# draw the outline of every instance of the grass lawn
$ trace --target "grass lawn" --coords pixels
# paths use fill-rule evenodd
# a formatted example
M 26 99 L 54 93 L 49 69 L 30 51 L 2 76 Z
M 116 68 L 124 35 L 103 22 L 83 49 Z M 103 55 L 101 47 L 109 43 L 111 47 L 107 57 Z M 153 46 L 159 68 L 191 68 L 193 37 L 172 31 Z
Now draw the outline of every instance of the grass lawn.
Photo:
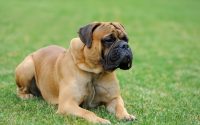
M 68 47 L 71 39 L 77 36 L 77 32 L 80 27 L 88 23 L 95 21 L 120 21 L 125 27 L 129 36 L 131 47 L 134 51 L 134 67 L 128 71 L 117 70 L 117 75 L 120 81 L 121 91 L 126 106 L 129 112 L 137 116 L 138 120 L 133 122 L 118 121 L 115 117 L 107 112 L 103 106 L 92 110 L 101 117 L 109 119 L 113 124 L 154 125 L 195 125 L 200 124 L 200 0 L 154 0 L 150 1 L 140 0 L 101 0 L 97 1 L 89 0 L 72 1 L 62 0 L 58 1 L 54 0 L 51 1 L 47 0 L 0 0 L 0 125 L 7 125 L 15 124 L 22 125 L 48 125 L 53 124 L 58 125 L 65 124 L 74 125 L 91 124 L 83 119 L 71 116 L 62 116 L 55 114 L 56 107 L 48 104 L 41 99 L 36 98 L 29 100 L 20 100 L 16 95 L 16 89 L 14 77 L 14 72 L 15 68 L 27 54 L 37 49 L 50 44 L 55 44 Z

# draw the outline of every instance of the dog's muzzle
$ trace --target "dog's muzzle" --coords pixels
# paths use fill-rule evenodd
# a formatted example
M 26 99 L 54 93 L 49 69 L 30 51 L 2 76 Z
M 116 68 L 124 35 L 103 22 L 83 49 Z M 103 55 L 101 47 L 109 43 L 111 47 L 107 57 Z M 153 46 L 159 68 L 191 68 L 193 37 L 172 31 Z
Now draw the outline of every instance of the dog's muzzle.
M 127 70 L 131 68 L 132 66 L 132 60 L 133 58 L 131 48 L 129 48 L 129 46 L 127 42 L 123 41 L 118 41 L 120 42 L 117 42 L 112 46 L 110 50 L 107 54 L 108 55 L 105 55 L 103 60 L 102 61 L 104 69 L 110 71 L 115 70 L 117 68 L 124 69 L 122 70 Z

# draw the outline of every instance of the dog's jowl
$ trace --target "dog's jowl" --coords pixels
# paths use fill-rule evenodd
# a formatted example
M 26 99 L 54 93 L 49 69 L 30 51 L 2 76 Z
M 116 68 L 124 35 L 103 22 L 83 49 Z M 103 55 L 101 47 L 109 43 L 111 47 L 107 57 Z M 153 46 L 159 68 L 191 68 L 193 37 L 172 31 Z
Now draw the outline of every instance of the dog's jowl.
M 110 123 L 110 121 L 99 117 L 95 114 L 87 109 L 101 105 L 105 105 L 108 111 L 114 114 L 118 119 L 135 120 L 134 116 L 129 114 L 125 108 L 123 100 L 120 94 L 120 89 L 117 78 L 114 70 L 118 68 L 126 70 L 131 68 L 133 58 L 131 49 L 128 44 L 128 37 L 123 26 L 119 23 L 115 22 L 95 22 L 82 27 L 79 30 L 79 37 L 71 39 L 70 47 L 67 49 L 54 45 L 39 49 L 26 57 L 16 68 L 16 74 L 17 93 L 20 98 L 27 99 L 36 96 L 41 96 L 48 102 L 52 104 L 57 104 L 58 108 L 57 112 L 61 114 L 69 114 L 84 118 L 94 123 Z

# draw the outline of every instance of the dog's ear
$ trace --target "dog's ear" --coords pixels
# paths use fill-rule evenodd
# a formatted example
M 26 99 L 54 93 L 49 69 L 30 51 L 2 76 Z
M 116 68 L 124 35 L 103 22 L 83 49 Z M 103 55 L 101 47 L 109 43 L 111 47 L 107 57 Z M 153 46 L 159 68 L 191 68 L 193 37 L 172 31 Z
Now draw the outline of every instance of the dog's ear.
M 99 23 L 98 23 L 94 22 L 96 23 L 89 24 L 80 28 L 78 33 L 81 40 L 89 49 L 91 47 L 93 38 L 92 39 L 93 35 L 93 31 L 101 24 Z

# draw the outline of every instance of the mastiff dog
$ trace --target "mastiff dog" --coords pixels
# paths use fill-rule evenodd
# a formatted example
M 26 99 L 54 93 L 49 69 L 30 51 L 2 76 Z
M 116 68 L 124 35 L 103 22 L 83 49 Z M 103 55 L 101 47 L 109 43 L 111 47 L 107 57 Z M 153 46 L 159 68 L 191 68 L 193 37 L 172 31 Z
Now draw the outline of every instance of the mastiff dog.
M 134 116 L 129 114 L 124 106 L 123 100 L 120 94 L 120 90 L 119 83 L 116 76 L 115 71 L 118 68 L 125 70 L 132 68 L 132 61 L 133 57 L 131 49 L 128 44 L 128 37 L 123 26 L 117 22 L 95 22 L 80 28 L 78 32 L 79 37 L 72 39 L 68 49 L 59 46 L 53 45 L 42 48 L 28 55 L 17 67 L 15 73 L 17 88 L 17 94 L 20 98 L 25 99 L 31 98 L 35 96 L 41 96 L 46 101 L 51 104 L 57 104 L 58 108 L 57 113 L 61 114 L 79 116 L 91 122 L 95 123 L 110 124 L 109 120 L 99 117 L 94 113 L 88 110 L 88 108 L 93 108 L 103 104 L 109 112 L 114 114 L 118 119 L 131 120 L 135 120 Z

